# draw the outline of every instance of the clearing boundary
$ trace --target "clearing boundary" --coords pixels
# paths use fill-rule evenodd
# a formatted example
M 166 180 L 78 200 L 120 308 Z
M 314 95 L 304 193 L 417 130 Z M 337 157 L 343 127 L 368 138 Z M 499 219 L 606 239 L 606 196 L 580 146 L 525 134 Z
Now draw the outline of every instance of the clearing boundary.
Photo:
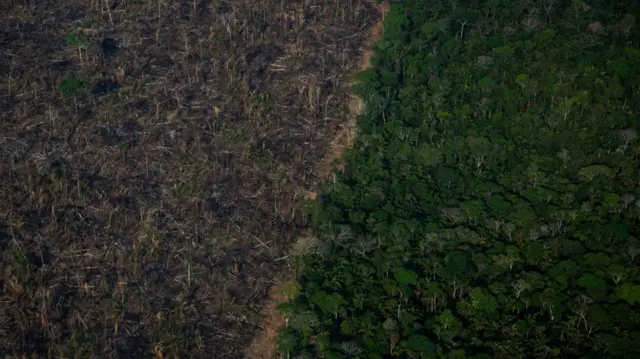
M 285 286 L 295 279 L 293 273 L 289 272 L 284 280 L 270 289 L 267 302 L 262 311 L 262 316 L 264 324 L 257 334 L 247 351 L 246 359 L 276 359 L 277 351 L 276 342 L 280 328 L 286 325 L 286 320 L 277 307 L 288 300 Z M 349 105 L 348 118 L 346 124 L 332 143 L 332 147 L 329 154 L 317 169 L 319 178 L 327 179 L 331 172 L 334 161 L 343 157 L 344 150 L 352 145 L 356 134 L 357 124 L 357 119 L 364 107 L 364 101 L 353 93 Z M 391 9 L 388 0 L 375 6 L 382 16 L 380 21 L 372 26 L 369 38 L 365 45 L 360 68 L 361 72 L 371 67 L 370 59 L 375 55 L 370 46 L 377 41 L 383 32 L 383 25 L 386 13 Z M 298 240 L 294 246 L 294 251 L 299 252 L 312 245 L 315 239 L 309 229 Z M 309 192 L 308 199 L 312 200 L 316 198 L 316 192 Z

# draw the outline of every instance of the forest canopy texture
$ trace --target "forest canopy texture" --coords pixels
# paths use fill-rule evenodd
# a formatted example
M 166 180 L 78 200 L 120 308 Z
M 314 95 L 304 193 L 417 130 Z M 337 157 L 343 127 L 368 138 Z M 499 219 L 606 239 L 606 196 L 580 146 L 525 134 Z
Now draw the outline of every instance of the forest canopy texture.
M 415 0 L 394 4 L 385 21 L 385 34 L 377 44 L 372 68 L 363 72 L 356 90 L 368 105 L 360 119 L 357 143 L 347 156 L 345 168 L 309 208 L 319 243 L 308 256 L 291 300 L 280 307 L 289 322 L 279 338 L 280 348 L 292 358 L 640 358 L 640 142 L 638 136 L 640 102 L 640 7 L 636 1 L 504 0 L 473 1 Z

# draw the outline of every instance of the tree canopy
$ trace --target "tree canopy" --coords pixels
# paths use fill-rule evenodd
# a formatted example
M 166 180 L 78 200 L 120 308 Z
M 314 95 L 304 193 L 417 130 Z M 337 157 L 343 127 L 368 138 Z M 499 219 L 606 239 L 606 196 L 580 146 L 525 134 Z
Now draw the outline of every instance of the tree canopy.
M 287 304 L 289 324 L 280 337 L 287 339 L 284 348 L 293 358 L 550 358 L 557 357 L 610 358 L 640 358 L 640 239 L 640 144 L 638 140 L 640 101 L 640 36 L 636 24 L 640 6 L 630 1 L 544 0 L 428 1 L 410 0 L 394 4 L 386 19 L 384 35 L 375 47 L 374 67 L 363 72 L 356 92 L 368 102 L 359 122 L 357 144 L 347 153 L 345 171 L 336 171 L 337 181 L 325 184 L 321 198 L 310 210 L 319 242 L 315 251 L 306 257 L 298 295 Z

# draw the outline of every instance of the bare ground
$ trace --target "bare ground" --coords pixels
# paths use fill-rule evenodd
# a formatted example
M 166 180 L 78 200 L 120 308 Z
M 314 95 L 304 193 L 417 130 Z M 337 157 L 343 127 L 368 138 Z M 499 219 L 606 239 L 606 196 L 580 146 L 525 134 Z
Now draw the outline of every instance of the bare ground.
M 313 189 L 333 139 L 338 137 L 350 102 L 346 75 L 356 70 L 369 27 L 380 17 L 368 1 L 177 1 L 72 0 L 27 2 L 10 0 L 0 5 L 0 283 L 0 356 L 135 358 L 242 358 L 257 328 L 267 327 L 260 317 L 270 288 L 281 281 L 283 263 L 305 222 L 298 204 Z M 57 86 L 72 75 L 87 83 L 75 97 L 63 99 Z

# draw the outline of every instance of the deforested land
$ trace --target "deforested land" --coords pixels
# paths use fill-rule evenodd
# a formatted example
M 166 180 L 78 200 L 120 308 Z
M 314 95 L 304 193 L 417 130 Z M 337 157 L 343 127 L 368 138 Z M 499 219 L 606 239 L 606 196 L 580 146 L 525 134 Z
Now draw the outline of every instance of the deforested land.
M 98 0 L 24 1 L 6 0 L 0 6 L 0 357 L 72 358 L 242 358 L 255 333 L 265 327 L 260 313 L 270 287 L 289 269 L 291 245 L 309 222 L 300 203 L 318 187 L 317 171 L 343 126 L 344 115 L 348 112 L 350 73 L 357 69 L 370 26 L 380 18 L 372 3 L 365 1 L 258 1 Z

